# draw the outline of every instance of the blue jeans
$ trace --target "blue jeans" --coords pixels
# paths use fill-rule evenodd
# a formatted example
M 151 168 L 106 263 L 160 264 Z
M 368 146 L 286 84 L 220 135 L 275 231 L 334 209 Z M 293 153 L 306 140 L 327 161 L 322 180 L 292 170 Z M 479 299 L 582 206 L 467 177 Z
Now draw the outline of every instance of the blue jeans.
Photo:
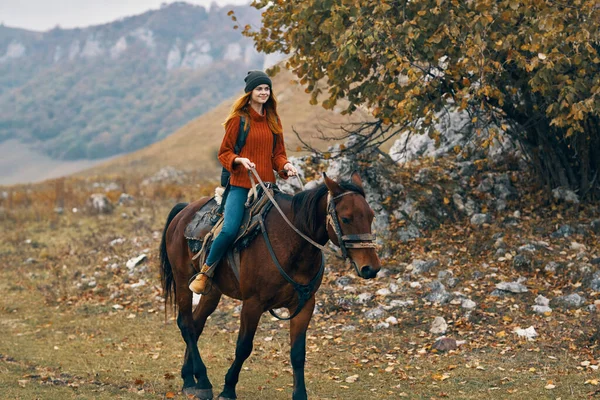
M 223 226 L 221 231 L 214 240 L 211 246 L 206 262 L 209 266 L 213 265 L 223 257 L 234 240 L 239 229 L 243 218 L 249 189 L 236 186 L 231 186 L 229 192 L 225 205 Z

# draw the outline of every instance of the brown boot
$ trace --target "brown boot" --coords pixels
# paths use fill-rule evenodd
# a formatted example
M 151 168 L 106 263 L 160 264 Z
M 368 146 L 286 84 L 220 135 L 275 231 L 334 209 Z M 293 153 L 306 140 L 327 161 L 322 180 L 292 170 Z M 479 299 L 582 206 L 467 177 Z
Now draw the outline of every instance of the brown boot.
M 189 283 L 189 289 L 193 292 L 197 294 L 205 294 L 207 283 L 210 279 L 207 273 L 211 267 L 206 264 L 204 264 L 201 269 L 199 273 L 195 275 L 194 279 Z

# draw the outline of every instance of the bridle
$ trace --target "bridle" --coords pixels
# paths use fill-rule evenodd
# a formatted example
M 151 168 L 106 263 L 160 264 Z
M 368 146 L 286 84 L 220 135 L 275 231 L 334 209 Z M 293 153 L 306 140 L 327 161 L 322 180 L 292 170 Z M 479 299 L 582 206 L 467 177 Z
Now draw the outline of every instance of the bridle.
M 375 234 L 368 233 L 358 234 L 352 234 L 344 235 L 341 228 L 337 214 L 335 200 L 343 196 L 360 193 L 352 191 L 346 191 L 333 197 L 329 192 L 327 199 L 327 225 L 330 225 L 336 234 L 340 250 L 341 250 L 341 258 L 344 260 L 349 259 L 358 275 L 361 276 L 359 269 L 355 262 L 348 254 L 348 248 L 376 248 L 377 246 L 375 242 L 376 238 Z

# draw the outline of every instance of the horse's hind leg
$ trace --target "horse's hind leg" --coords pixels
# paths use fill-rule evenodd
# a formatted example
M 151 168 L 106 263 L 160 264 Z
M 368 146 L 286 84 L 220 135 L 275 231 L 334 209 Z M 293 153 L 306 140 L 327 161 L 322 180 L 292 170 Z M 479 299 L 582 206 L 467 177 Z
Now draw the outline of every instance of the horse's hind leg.
M 244 361 L 248 358 L 252 351 L 253 345 L 253 341 L 259 321 L 263 311 L 259 303 L 249 301 L 245 301 L 242 306 L 240 327 L 236 347 L 235 358 L 225 377 L 225 385 L 223 391 L 219 396 L 219 400 L 237 399 L 235 388 L 239 379 L 239 375 Z
M 304 307 L 297 316 L 292 319 L 290 323 L 290 340 L 291 348 L 290 355 L 294 379 L 293 395 L 292 400 L 307 400 L 304 372 L 306 349 L 306 332 L 314 310 L 315 300 L 314 295 L 307 302 Z
M 208 379 L 205 366 L 200 356 L 197 344 L 198 337 L 192 313 L 192 292 L 185 286 L 182 285 L 177 287 L 177 302 L 179 311 L 177 321 L 182 337 L 186 344 L 186 349 L 181 374 L 183 381 L 183 392 L 187 395 L 193 395 L 197 398 L 203 400 L 212 400 L 213 396 L 212 391 L 212 385 Z M 197 384 L 194 375 L 198 380 Z

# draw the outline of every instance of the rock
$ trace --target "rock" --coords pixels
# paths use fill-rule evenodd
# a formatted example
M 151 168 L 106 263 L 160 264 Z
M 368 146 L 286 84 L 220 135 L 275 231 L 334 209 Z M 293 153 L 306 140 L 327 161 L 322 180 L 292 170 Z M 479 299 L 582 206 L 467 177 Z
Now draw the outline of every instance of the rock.
M 365 304 L 373 298 L 373 295 L 370 293 L 365 292 L 358 295 L 358 299 L 357 302 L 361 304 Z
M 425 297 L 426 300 L 433 303 L 438 303 L 443 304 L 449 301 L 451 296 L 447 292 L 443 284 L 437 280 L 435 280 L 427 285 L 430 290 L 428 294 Z
M 534 312 L 541 314 L 545 314 L 550 313 L 552 312 L 552 308 L 548 307 L 550 306 L 538 305 L 533 305 L 532 308 Z
M 463 177 L 470 177 L 477 172 L 477 168 L 473 162 L 468 161 L 461 164 L 461 169 L 460 167 L 459 175 Z
M 521 272 L 531 272 L 532 270 L 532 263 L 530 259 L 528 257 L 523 254 L 519 254 L 514 257 L 514 258 L 512 263 L 515 270 Z
M 397 231 L 396 235 L 399 241 L 405 243 L 411 240 L 418 238 L 420 238 L 422 235 L 418 227 L 411 223 L 408 226 Z
M 563 187 L 559 187 L 552 190 L 553 196 L 558 202 L 563 201 L 567 203 L 576 204 L 580 203 L 577 194 L 573 191 L 569 189 Z
M 435 317 L 433 322 L 429 331 L 430 333 L 438 335 L 439 334 L 444 334 L 447 330 L 448 326 L 444 318 L 439 316 Z
M 431 176 L 432 174 L 430 169 L 428 168 L 421 168 L 415 175 L 413 178 L 413 181 L 418 183 L 421 184 L 426 184 L 431 180 Z
M 496 288 L 503 291 L 514 293 L 523 293 L 528 292 L 528 291 L 527 287 L 522 284 L 518 282 L 501 282 L 497 284 L 496 283 Z
M 389 296 L 391 293 L 390 289 L 384 288 L 376 291 L 376 295 L 386 297 L 384 296 Z
M 91 195 L 86 202 L 86 207 L 91 212 L 97 214 L 107 214 L 113 212 L 114 206 L 105 194 L 96 193 Z
M 376 324 L 374 328 L 377 330 L 386 329 L 390 327 L 390 324 L 387 322 L 378 322 L 380 323 Z
M 586 299 L 578 294 L 573 292 L 572 294 L 558 297 L 553 300 L 556 305 L 561 306 L 565 308 L 578 308 L 582 307 L 585 303 Z
M 465 204 L 465 211 L 467 215 L 468 216 L 472 216 L 477 213 L 478 213 L 480 209 L 476 202 L 473 199 L 469 198 Z
M 117 238 L 109 242 L 109 245 L 112 246 L 113 246 L 124 243 L 127 240 L 123 238 Z
M 399 288 L 397 284 L 391 283 L 389 286 L 389 288 L 391 292 L 391 293 L 395 293 L 397 292 Z
M 421 283 L 414 281 L 416 282 L 411 282 L 410 281 L 409 286 L 414 289 L 418 289 L 422 287 Z
M 462 308 L 469 310 L 471 310 L 475 308 L 477 304 L 473 301 L 470 299 L 464 299 L 461 304 Z
M 348 311 L 349 310 L 353 309 L 354 302 L 353 301 L 350 297 L 344 296 L 337 296 L 335 302 L 336 306 L 340 309 Z
M 364 314 L 365 318 L 373 320 L 374 319 L 378 319 L 382 318 L 385 314 L 385 310 L 381 307 L 377 307 L 366 311 Z
M 587 247 L 583 244 L 576 242 L 571 242 L 570 247 L 571 250 L 578 251 L 584 251 L 586 248 Z
M 515 328 L 513 332 L 517 334 L 520 337 L 527 338 L 525 339 L 532 340 L 536 337 L 538 336 L 538 334 L 533 326 L 529 326 L 531 327 L 525 329 L 519 328 Z
M 472 226 L 480 226 L 484 224 L 489 224 L 491 221 L 491 217 L 487 214 L 477 213 L 479 214 L 475 214 L 472 216 L 470 221 Z
M 414 301 L 412 300 L 405 300 L 405 301 L 394 299 L 396 300 L 392 300 L 389 305 L 390 305 L 391 308 L 403 308 L 414 305 Z
M 541 295 L 538 295 L 534 300 L 537 305 L 544 306 L 548 306 L 550 302 L 551 301 L 547 298 Z
M 120 205 L 133 204 L 134 202 L 134 197 L 126 193 L 121 193 L 117 203 Z
M 54 208 L 54 210 L 55 213 L 60 215 L 64 213 L 64 208 L 62 207 L 58 207 Z
M 182 183 L 185 176 L 185 173 L 176 169 L 175 167 L 168 166 L 159 170 L 156 174 L 151 177 L 144 179 L 141 184 L 145 186 L 149 184 L 159 182 L 163 182 Z
M 37 263 L 37 260 L 31 257 L 27 258 L 24 262 L 24 264 L 33 264 Z
M 414 275 L 420 275 L 429 271 L 440 264 L 439 260 L 433 259 L 427 261 L 419 260 L 413 260 L 411 264 L 412 268 L 411 274 Z
M 335 284 L 342 287 L 349 285 L 353 279 L 352 277 L 348 276 L 341 276 L 335 280 Z
M 486 193 L 491 191 L 494 186 L 494 184 L 493 179 L 488 177 L 481 181 L 481 182 L 476 189 L 480 192 Z
M 576 233 L 574 229 L 569 225 L 566 224 L 561 226 L 558 230 L 551 234 L 550 236 L 554 238 L 561 238 L 570 236 Z
M 451 288 L 455 287 L 458 283 L 459 279 L 454 277 L 452 271 L 448 270 L 443 270 L 445 271 L 440 271 L 438 274 L 438 278 L 444 285 L 449 287 Z
M 560 268 L 560 264 L 556 262 L 552 261 L 553 262 L 549 262 L 544 268 L 544 271 L 552 274 L 556 274 L 557 270 Z
M 592 230 L 595 234 L 600 234 L 600 219 L 595 219 L 597 220 L 593 220 L 590 224 L 590 226 Z
M 590 283 L 589 288 L 590 286 L 590 289 L 596 292 L 600 292 L 600 276 L 596 276 L 599 275 L 600 275 L 598 272 L 594 274 L 594 277 Z
M 432 349 L 440 352 L 444 352 L 448 351 L 455 350 L 458 348 L 457 342 L 456 340 L 451 338 L 444 337 L 439 339 L 432 345 Z
M 147 258 L 147 255 L 146 254 L 142 254 L 137 257 L 130 259 L 126 262 L 126 267 L 130 270 L 131 270 L 136 266 L 138 265 Z
M 398 321 L 396 317 L 390 316 L 384 321 L 387 323 L 391 325 L 397 325 L 398 323 Z
M 518 252 L 521 253 L 526 252 L 533 253 L 536 251 L 536 247 L 532 244 L 528 244 L 521 246 L 518 248 Z

